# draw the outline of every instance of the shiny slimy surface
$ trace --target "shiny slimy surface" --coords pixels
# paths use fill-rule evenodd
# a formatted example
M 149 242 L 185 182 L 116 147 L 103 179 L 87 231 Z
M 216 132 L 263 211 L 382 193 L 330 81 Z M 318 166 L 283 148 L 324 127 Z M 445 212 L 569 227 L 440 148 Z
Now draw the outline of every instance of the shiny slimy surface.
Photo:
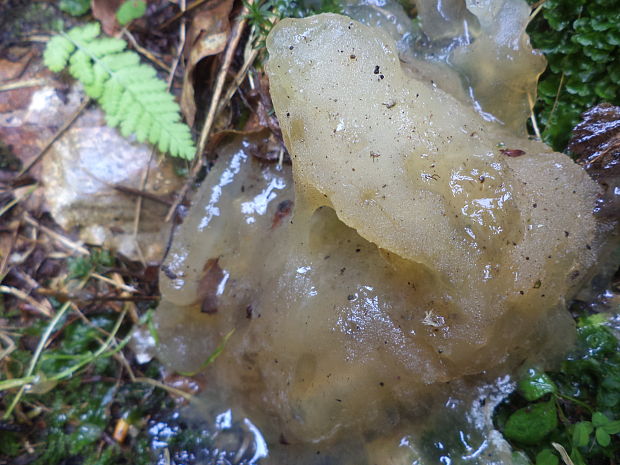
M 475 397 L 466 386 L 476 377 L 492 379 L 528 359 L 559 352 L 571 341 L 572 322 L 564 303 L 588 276 L 600 244 L 599 228 L 592 214 L 598 189 L 583 171 L 564 155 L 553 153 L 544 145 L 514 136 L 498 123 L 485 121 L 478 113 L 421 76 L 401 69 L 394 44 L 384 33 L 337 15 L 323 15 L 302 20 L 283 20 L 268 38 L 271 92 L 293 167 L 262 163 L 247 155 L 248 140 L 223 151 L 197 196 L 190 213 L 178 231 L 161 274 L 162 302 L 158 311 L 161 357 L 179 372 L 198 368 L 231 330 L 235 330 L 218 360 L 206 369 L 209 400 L 233 406 L 238 418 L 250 418 L 264 434 L 271 451 L 266 463 L 319 463 L 314 452 L 322 451 L 326 463 L 411 463 L 423 455 L 424 443 L 419 427 L 439 405 Z M 468 463 L 507 463 L 500 446 L 490 450 L 491 432 L 489 437 L 462 441 L 471 449 Z

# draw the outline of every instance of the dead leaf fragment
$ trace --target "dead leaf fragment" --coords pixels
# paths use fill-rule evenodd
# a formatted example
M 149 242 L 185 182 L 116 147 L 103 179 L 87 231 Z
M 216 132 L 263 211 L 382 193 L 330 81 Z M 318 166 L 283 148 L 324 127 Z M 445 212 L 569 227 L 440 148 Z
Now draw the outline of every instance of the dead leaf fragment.
M 577 162 L 584 166 L 585 170 L 600 184 L 603 190 L 603 195 L 596 208 L 596 213 L 600 216 L 616 219 L 620 218 L 620 108 L 607 103 L 603 103 L 592 108 L 582 114 L 582 121 L 573 129 L 573 136 L 569 143 L 568 149 L 578 156 Z
M 32 49 L 21 56 L 18 60 L 14 61 L 5 58 L 0 59 L 0 82 L 4 82 L 16 79 L 20 77 L 28 65 L 35 53 Z
M 120 26 L 116 18 L 116 13 L 118 9 L 123 2 L 123 0 L 92 0 L 91 4 L 93 16 L 101 22 L 103 30 L 106 34 L 112 36 L 116 34 L 120 31 Z
M 226 277 L 219 265 L 219 258 L 212 258 L 207 261 L 203 269 L 204 273 L 199 286 L 199 297 L 202 301 L 201 306 L 201 312 L 210 314 L 217 313 L 218 309 L 218 301 L 217 292 L 220 285 Z
M 196 106 L 194 98 L 194 72 L 197 65 L 204 58 L 218 54 L 225 50 L 230 32 L 229 16 L 233 5 L 233 0 L 216 0 L 199 7 L 194 13 L 185 46 L 186 65 L 181 100 L 181 108 L 188 124 L 193 125 L 196 113 Z

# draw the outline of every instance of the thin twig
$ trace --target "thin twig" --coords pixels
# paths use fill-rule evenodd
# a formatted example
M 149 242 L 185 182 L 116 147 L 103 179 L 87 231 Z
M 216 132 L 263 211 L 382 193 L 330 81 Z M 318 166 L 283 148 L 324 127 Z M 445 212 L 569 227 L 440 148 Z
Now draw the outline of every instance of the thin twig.
M 27 79 L 25 80 L 8 82 L 0 85 L 0 92 L 14 90 L 23 88 L 40 86 L 45 85 L 47 81 L 41 78 L 35 78 L 31 79 Z
M 189 12 L 198 7 L 204 3 L 209 0 L 196 0 L 189 5 L 186 9 L 182 7 L 181 11 L 176 14 L 171 18 L 164 22 L 159 28 L 161 31 L 167 27 L 171 24 L 179 19 Z M 208 10 L 213 9 L 220 5 L 224 0 L 211 0 L 208 6 Z
M 181 59 L 185 45 L 186 39 L 186 25 L 185 21 L 182 21 L 179 27 L 179 44 L 177 48 L 177 54 L 170 71 L 167 82 L 168 89 L 170 89 L 177 69 Z M 182 11 L 185 11 L 185 0 L 181 0 L 180 5 Z
M 233 28 L 227 48 L 225 52 L 223 64 L 218 73 L 215 87 L 210 104 L 209 110 L 199 138 L 197 149 L 197 156 L 201 157 L 203 152 L 213 124 L 216 116 L 216 112 L 223 89 L 225 81 L 232 63 L 234 56 L 236 50 L 247 22 L 246 16 L 248 13 L 247 7 L 244 6 Z
M 182 21 L 180 26 L 179 33 L 180 38 L 176 56 L 172 66 L 168 69 L 169 73 L 167 81 L 167 89 L 170 90 L 173 82 L 175 73 L 183 53 L 186 39 L 186 28 L 185 21 Z M 143 202 L 143 198 L 141 195 L 137 200 L 135 209 L 133 229 L 133 236 L 136 247 L 142 262 L 146 265 L 140 244 L 138 243 L 137 236 L 139 231 L 139 227 Z M 141 180 L 141 184 L 140 191 L 145 194 L 146 185 L 150 171 L 150 165 L 156 150 L 153 149 L 150 154 L 149 160 L 145 171 Z M 185 0 L 181 0 L 180 5 L 181 11 L 185 11 Z M 168 204 L 172 206 L 174 204 Z
M 69 119 L 47 142 L 37 155 L 25 166 L 22 169 L 18 174 L 17 178 L 22 176 L 32 168 L 35 164 L 39 162 L 55 141 L 61 137 L 64 133 L 75 121 L 84 110 L 90 103 L 91 101 L 90 97 L 86 97 L 82 103 Z
M 168 206 L 172 205 L 172 201 L 163 198 L 159 196 L 143 190 L 136 189 L 129 187 L 121 185 L 112 185 L 113 189 L 114 189 L 124 194 L 140 197 Z
M 28 378 L 32 376 L 43 350 L 47 343 L 54 329 L 59 322 L 70 307 L 70 303 L 66 302 L 59 310 L 50 322 L 42 336 L 31 360 L 24 378 Z M 25 390 L 25 385 L 22 385 L 20 389 L 13 399 L 3 416 L 4 421 L 5 420 L 9 419 L 13 411 L 23 395 Z
M 168 223 L 172 218 L 177 207 L 183 200 L 195 178 L 203 166 L 204 162 L 203 152 L 207 141 L 210 134 L 227 75 L 232 63 L 236 49 L 241 39 L 247 21 L 246 17 L 248 13 L 247 6 L 244 5 L 234 25 L 225 51 L 223 63 L 218 73 L 215 87 L 205 122 L 201 131 L 196 153 L 196 161 L 190 173 L 189 178 L 180 191 L 177 198 L 167 214 L 165 219 Z
M 153 301 L 157 301 L 160 297 L 156 295 L 146 295 L 124 296 L 97 296 L 88 298 L 84 298 L 77 295 L 61 292 L 46 288 L 38 288 L 35 292 L 40 295 L 45 296 L 50 296 L 56 299 L 64 302 L 65 301 L 70 300 L 79 304 L 86 304 L 100 302 L 130 302 Z
M 4 285 L 0 285 L 0 293 L 12 295 L 17 298 L 26 302 L 34 308 L 44 316 L 49 318 L 53 315 L 50 309 L 45 308 L 42 304 L 22 290 Z
M 18 203 L 30 195 L 39 187 L 38 184 L 35 184 L 30 187 L 24 193 L 19 196 L 16 195 L 11 201 L 0 210 L 0 218 L 9 210 Z
M 147 49 L 139 45 L 133 35 L 125 28 L 124 28 L 122 32 L 129 41 L 136 51 L 154 63 L 162 69 L 168 73 L 171 71 L 170 67 L 161 60 L 155 56 Z
M 134 379 L 134 382 L 141 383 L 149 384 L 158 388 L 163 389 L 173 394 L 181 397 L 190 402 L 194 401 L 195 397 L 192 395 L 181 390 L 167 385 L 163 383 L 153 379 L 144 377 L 138 377 Z
M 530 15 L 531 17 L 535 16 L 540 8 L 548 0 L 538 0 L 538 1 L 530 6 L 532 12 Z
M 564 72 L 563 74 L 562 72 L 560 80 L 553 105 L 548 118 L 548 122 L 552 120 L 553 113 L 554 114 L 558 104 L 565 77 L 565 76 Z
M 259 50 L 257 49 L 253 49 L 250 54 L 248 58 L 244 63 L 240 70 L 236 75 L 232 83 L 229 87 L 225 95 L 221 100 L 216 113 L 220 113 L 223 109 L 228 103 L 236 92 L 243 81 L 246 77 L 248 71 L 250 67 L 258 56 Z
M 133 324 L 139 324 L 139 318 L 136 307 L 135 303 L 131 301 L 124 302 L 124 308 L 129 314 Z M 112 279 L 120 286 L 126 286 L 121 274 L 117 272 L 112 272 Z M 122 292 L 120 297 L 128 297 L 132 294 L 128 292 Z
M 67 247 L 71 250 L 79 253 L 85 255 L 90 255 L 89 251 L 83 246 L 54 231 L 39 223 L 35 220 L 27 213 L 24 216 L 24 221 L 34 227 L 40 230 L 61 244 Z
M 135 210 L 133 228 L 133 238 L 137 245 L 137 237 L 139 229 L 139 225 L 141 217 L 141 213 L 143 202 L 143 195 L 137 197 L 137 200 Z M 147 182 L 150 171 L 150 166 L 154 156 L 155 148 L 151 149 L 149 158 L 147 162 L 145 170 L 143 172 L 140 184 L 140 192 L 144 192 L 146 187 Z
M 130 293 L 134 293 L 138 291 L 135 288 L 131 287 L 124 284 L 120 284 L 113 280 L 105 276 L 101 275 L 97 273 L 91 273 L 90 276 L 117 288 Z
M 16 349 L 16 346 L 13 340 L 8 335 L 3 332 L 0 331 L 0 337 L 4 342 L 6 347 L 0 351 L 0 361 L 10 354 L 11 353 Z
M 532 101 L 531 95 L 528 92 L 527 96 L 530 107 L 530 113 L 531 111 L 530 117 L 532 124 L 533 129 L 538 140 L 542 140 L 540 131 L 537 122 L 536 117 L 534 111 L 534 104 Z
M 6 254 L 2 258 L 0 262 L 0 282 L 3 282 L 8 272 L 8 266 L 9 260 L 11 256 L 16 243 L 19 232 L 19 227 L 15 227 L 12 232 L 10 241 L 10 245 Z

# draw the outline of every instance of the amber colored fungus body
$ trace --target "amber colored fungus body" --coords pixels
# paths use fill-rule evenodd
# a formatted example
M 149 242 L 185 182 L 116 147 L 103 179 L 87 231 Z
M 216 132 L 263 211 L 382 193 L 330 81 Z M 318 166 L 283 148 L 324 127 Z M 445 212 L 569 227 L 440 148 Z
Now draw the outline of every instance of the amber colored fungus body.
M 163 300 L 158 311 L 162 358 L 179 371 L 195 370 L 234 328 L 221 356 L 206 369 L 210 398 L 232 405 L 241 416 L 248 416 L 263 431 L 272 450 L 267 463 L 317 463 L 316 452 L 332 451 L 335 463 L 410 463 L 417 452 L 407 444 L 403 453 L 403 424 L 423 424 L 440 396 L 453 394 L 478 376 L 492 377 L 505 374 L 525 360 L 562 351 L 569 345 L 574 331 L 565 303 L 587 279 L 602 244 L 602 228 L 591 215 L 599 188 L 570 158 L 519 135 L 518 126 L 487 120 L 464 99 L 452 96 L 414 67 L 402 68 L 393 40 L 382 31 L 338 15 L 321 15 L 300 20 L 282 20 L 270 34 L 268 71 L 273 101 L 293 166 L 262 163 L 247 155 L 243 141 L 224 150 L 198 193 L 188 216 L 178 230 L 160 276 Z M 501 456 L 481 457 L 472 463 L 508 463 Z M 370 447 L 384 441 L 393 443 L 392 448 Z

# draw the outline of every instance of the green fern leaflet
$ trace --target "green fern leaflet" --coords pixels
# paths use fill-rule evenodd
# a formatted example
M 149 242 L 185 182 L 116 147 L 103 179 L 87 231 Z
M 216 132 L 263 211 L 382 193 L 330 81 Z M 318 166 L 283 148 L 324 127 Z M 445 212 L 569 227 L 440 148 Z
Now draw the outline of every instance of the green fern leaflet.
M 110 126 L 119 127 L 122 134 L 126 137 L 133 133 L 140 142 L 147 140 L 158 147 L 161 152 L 167 152 L 174 156 L 190 159 L 194 157 L 195 149 L 189 127 L 181 121 L 179 107 L 163 81 L 157 78 L 155 70 L 146 64 L 141 64 L 138 54 L 126 50 L 127 44 L 123 40 L 109 37 L 100 37 L 100 27 L 98 23 L 90 23 L 84 26 L 74 28 L 51 39 L 46 48 L 44 55 L 44 62 L 49 69 L 55 72 L 63 71 L 68 65 L 70 74 L 82 83 L 87 94 L 99 102 L 106 115 L 106 121 Z

